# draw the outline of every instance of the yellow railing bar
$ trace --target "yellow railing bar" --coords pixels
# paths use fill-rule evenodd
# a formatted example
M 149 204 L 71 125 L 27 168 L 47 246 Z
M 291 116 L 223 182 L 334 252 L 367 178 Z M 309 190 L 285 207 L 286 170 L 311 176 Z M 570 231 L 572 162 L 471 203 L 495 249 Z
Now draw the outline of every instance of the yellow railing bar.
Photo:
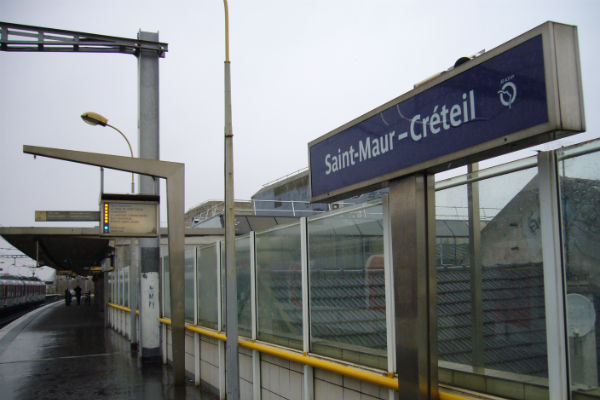
M 107 305 L 116 309 L 127 312 L 131 312 L 131 309 L 127 307 L 118 305 L 110 302 L 108 302 Z
M 185 328 L 188 330 L 207 336 L 223 341 L 226 341 L 226 335 L 223 334 L 218 332 L 205 329 L 192 325 L 187 325 Z
M 441 389 L 439 392 L 439 399 L 442 400 L 468 400 L 471 399 L 460 395 L 459 395 L 447 392 L 443 392 Z
M 398 383 L 397 379 L 391 377 L 385 376 L 370 372 L 364 371 L 351 367 L 316 358 L 310 356 L 276 348 L 254 342 L 243 340 L 238 341 L 241 346 L 257 350 L 261 352 L 300 363 L 326 370 L 382 386 L 393 389 L 398 389 Z
M 118 305 L 110 302 L 107 302 L 107 305 L 116 309 L 118 309 L 122 311 L 129 312 L 130 314 L 131 310 L 131 309 L 127 307 Z M 136 310 L 136 315 L 139 315 L 139 310 Z
M 396 390 L 398 390 L 398 380 L 395 378 L 361 370 L 356 368 L 324 360 L 307 355 L 285 350 L 243 339 L 239 339 L 238 342 L 241 346 L 285 359 L 308 365 L 340 374 Z M 190 331 L 211 337 L 223 341 L 227 340 L 226 335 L 221 333 L 206 329 L 193 325 L 187 325 L 185 328 Z M 468 400 L 468 398 L 458 395 L 446 392 L 440 391 L 439 396 L 440 400 Z M 171 324 L 171 320 L 167 318 L 157 318 L 159 322 L 169 325 Z

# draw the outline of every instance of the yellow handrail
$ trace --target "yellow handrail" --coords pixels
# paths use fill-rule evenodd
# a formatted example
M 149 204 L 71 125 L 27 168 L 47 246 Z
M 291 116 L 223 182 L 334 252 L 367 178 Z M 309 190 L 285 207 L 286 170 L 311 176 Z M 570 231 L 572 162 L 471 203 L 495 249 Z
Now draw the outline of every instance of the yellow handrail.
M 107 305 L 116 309 L 127 312 L 131 312 L 131 309 L 127 307 L 118 305 L 110 302 L 107 302 Z M 139 310 L 136 310 L 136 315 L 139 315 Z
M 127 307 L 118 305 L 110 302 L 108 302 L 107 305 L 116 309 L 118 309 L 127 312 L 131 312 L 131 309 Z
M 241 346 L 285 359 L 308 365 L 340 374 L 396 390 L 398 390 L 398 379 L 391 376 L 386 376 L 371 372 L 365 371 L 345 365 L 294 352 L 243 339 L 238 339 L 238 342 Z M 227 340 L 226 334 L 206 329 L 193 325 L 187 325 L 186 329 L 190 331 L 211 337 L 223 341 Z M 454 394 L 440 391 L 439 396 L 440 400 L 466 400 L 469 398 Z M 157 318 L 159 322 L 169 325 L 171 324 L 171 320 L 167 318 Z
M 395 378 L 361 370 L 348 366 L 320 359 L 306 355 L 296 353 L 286 350 L 280 349 L 250 341 L 242 340 L 238 340 L 241 346 L 257 350 L 261 352 L 300 363 L 326 370 L 382 386 L 393 389 L 398 389 L 398 382 Z
M 228 338 L 224 334 L 217 332 L 201 328 L 197 326 L 192 325 L 188 325 L 185 329 L 207 336 L 212 337 L 219 340 L 224 341 Z

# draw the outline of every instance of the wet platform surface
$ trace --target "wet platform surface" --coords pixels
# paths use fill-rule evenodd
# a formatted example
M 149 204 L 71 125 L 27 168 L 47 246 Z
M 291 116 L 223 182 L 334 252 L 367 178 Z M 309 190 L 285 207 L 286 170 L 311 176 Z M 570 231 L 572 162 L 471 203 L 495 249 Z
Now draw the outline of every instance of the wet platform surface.
M 171 368 L 160 363 L 141 365 L 136 354 L 131 352 L 129 340 L 110 329 L 104 328 L 103 313 L 95 311 L 94 307 L 72 305 L 68 307 L 61 301 L 36 310 L 0 331 L 0 399 L 64 399 L 148 399 L 152 400 L 169 399 L 215 399 L 216 397 L 195 387 L 191 379 L 186 376 L 186 385 L 174 386 Z

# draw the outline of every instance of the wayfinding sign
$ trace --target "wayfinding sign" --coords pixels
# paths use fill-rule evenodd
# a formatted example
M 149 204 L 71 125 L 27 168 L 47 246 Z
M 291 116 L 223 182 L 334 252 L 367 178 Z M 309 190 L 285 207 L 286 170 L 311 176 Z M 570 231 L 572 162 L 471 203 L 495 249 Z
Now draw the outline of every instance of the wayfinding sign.
M 35 222 L 59 222 L 87 221 L 98 221 L 99 215 L 99 211 L 57 211 L 35 210 Z
M 437 172 L 583 131 L 585 127 L 576 27 L 548 22 L 450 71 L 445 72 L 430 81 L 335 130 L 309 143 L 310 187 L 312 201 L 333 200 L 359 192 L 385 186 L 389 180 L 423 170 Z
M 136 195 L 117 195 L 103 194 L 100 206 L 100 227 L 101 235 L 121 237 L 127 236 L 144 237 L 152 237 L 158 235 L 158 196 Z

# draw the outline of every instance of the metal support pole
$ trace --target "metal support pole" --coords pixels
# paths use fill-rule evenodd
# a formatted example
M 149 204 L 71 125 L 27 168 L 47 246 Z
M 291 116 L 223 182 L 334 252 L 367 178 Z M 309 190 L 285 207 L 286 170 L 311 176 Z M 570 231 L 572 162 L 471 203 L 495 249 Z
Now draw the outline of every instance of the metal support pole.
M 306 217 L 300 217 L 301 247 L 301 278 L 302 300 L 302 321 L 303 353 L 307 355 L 310 351 L 310 320 L 309 305 L 310 301 L 309 288 L 309 265 L 308 242 L 308 221 Z M 314 400 L 314 368 L 308 365 L 304 365 L 303 382 L 303 391 L 305 400 Z
M 140 251 L 138 271 L 140 302 L 140 356 L 143 361 L 154 361 L 160 359 L 160 327 L 157 320 L 160 316 L 160 308 L 158 304 L 160 271 L 160 237 L 155 238 L 139 238 Z M 138 56 L 138 93 L 139 115 L 138 119 L 139 131 L 138 143 L 139 149 L 139 158 L 159 160 L 159 56 L 155 51 L 141 50 Z M 160 195 L 158 179 L 150 176 L 140 176 L 138 182 L 140 194 Z M 138 40 L 158 41 L 158 33 L 139 31 Z M 183 291 L 174 294 L 183 298 Z
M 258 310 L 257 312 L 256 289 L 257 278 L 256 273 L 256 243 L 255 232 L 251 230 L 249 239 L 250 241 L 250 270 L 251 284 L 250 288 L 251 294 L 251 339 L 256 341 L 258 332 L 257 320 Z M 261 353 L 257 350 L 253 350 L 252 355 L 253 389 L 252 396 L 253 400 L 261 400 L 261 392 L 262 394 L 261 385 Z
M 387 369 L 392 375 L 396 373 L 396 359 L 395 316 L 394 291 L 394 279 L 392 263 L 392 258 L 391 227 L 389 215 L 389 195 L 384 195 L 382 199 L 382 205 L 384 218 L 383 221 L 383 240 L 384 262 L 385 303 L 387 356 L 388 362 Z M 394 400 L 396 396 L 395 390 L 389 388 L 388 393 L 388 399 Z
M 482 271 L 480 247 L 481 237 L 479 189 L 479 185 L 478 180 L 467 184 L 468 207 L 469 223 L 469 240 L 471 279 L 472 329 L 472 347 L 473 367 L 479 369 L 484 367 L 483 356 L 484 352 L 483 335 L 483 307 L 482 284 Z M 473 178 L 478 172 L 478 163 L 468 165 L 469 178 Z
M 542 152 L 538 154 L 540 215 L 545 302 L 547 351 L 548 367 L 549 396 L 550 400 L 569 399 L 569 387 L 568 352 L 565 314 L 566 276 L 562 261 L 562 256 L 559 193 L 555 152 Z
M 233 158 L 233 141 L 231 107 L 231 83 L 230 76 L 228 7 L 227 0 L 224 0 L 225 16 L 226 56 L 224 65 L 225 85 L 225 127 L 224 131 L 225 151 L 225 245 L 226 275 L 226 319 L 227 323 L 226 362 L 226 395 L 228 400 L 239 400 L 239 366 L 238 343 L 237 298 L 237 281 L 235 251 L 234 199 Z
M 180 174 L 171 177 L 167 181 L 168 214 L 169 254 L 171 310 L 171 328 L 174 381 L 176 385 L 185 385 L 185 302 L 184 247 L 185 236 L 184 221 L 184 174 L 182 170 Z
M 396 393 L 404 399 L 438 399 L 437 378 L 437 322 L 435 262 L 435 218 L 434 181 L 432 175 L 416 174 L 392 182 L 390 186 L 389 201 L 389 219 L 391 226 L 392 258 L 395 282 L 394 295 L 395 306 L 396 354 L 399 391 Z
M 137 245 L 135 239 L 130 239 L 130 251 L 131 257 L 129 279 L 129 306 L 131 310 L 130 315 L 130 346 L 132 351 L 138 351 L 138 346 L 137 318 L 136 309 L 139 307 L 138 302 L 138 284 L 137 280 L 138 274 L 138 266 Z

